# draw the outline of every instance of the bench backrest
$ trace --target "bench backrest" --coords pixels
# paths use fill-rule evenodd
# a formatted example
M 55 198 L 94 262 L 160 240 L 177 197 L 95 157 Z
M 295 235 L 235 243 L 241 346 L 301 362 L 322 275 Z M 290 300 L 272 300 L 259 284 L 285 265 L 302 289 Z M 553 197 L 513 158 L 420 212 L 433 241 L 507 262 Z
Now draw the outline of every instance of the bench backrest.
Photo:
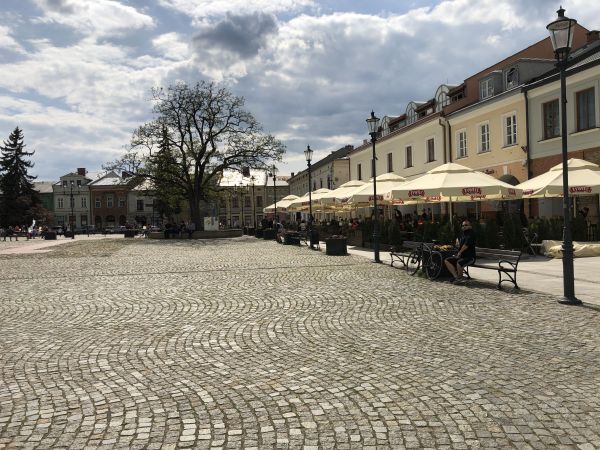
M 401 248 L 408 249 L 415 249 L 421 246 L 422 243 L 418 241 L 412 241 L 406 240 L 402 242 Z
M 515 250 L 494 249 L 488 248 L 484 248 L 476 247 L 476 254 L 478 259 L 503 260 L 508 261 L 514 263 L 518 262 L 523 251 Z

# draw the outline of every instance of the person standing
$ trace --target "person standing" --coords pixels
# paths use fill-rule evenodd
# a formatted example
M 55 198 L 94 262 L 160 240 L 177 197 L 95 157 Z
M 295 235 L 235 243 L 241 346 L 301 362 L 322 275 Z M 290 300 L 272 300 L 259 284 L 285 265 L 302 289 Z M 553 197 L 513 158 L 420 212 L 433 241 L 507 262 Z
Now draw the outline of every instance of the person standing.
M 456 284 L 461 284 L 467 281 L 463 276 L 464 268 L 474 263 L 476 259 L 476 242 L 475 235 L 470 222 L 464 219 L 461 226 L 463 234 L 459 242 L 457 255 L 446 258 L 444 262 L 448 270 L 452 275 L 454 279 L 453 282 Z

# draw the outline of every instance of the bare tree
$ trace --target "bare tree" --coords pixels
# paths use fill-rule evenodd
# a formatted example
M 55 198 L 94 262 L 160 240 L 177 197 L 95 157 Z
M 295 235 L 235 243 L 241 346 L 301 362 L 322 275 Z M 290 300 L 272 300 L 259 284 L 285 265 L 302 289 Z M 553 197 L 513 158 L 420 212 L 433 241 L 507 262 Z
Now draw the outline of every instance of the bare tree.
M 243 166 L 266 170 L 275 160 L 280 160 L 285 150 L 284 145 L 272 135 L 264 133 L 261 126 L 251 113 L 244 109 L 244 98 L 235 96 L 224 87 L 213 83 L 201 82 L 192 87 L 182 83 L 164 89 L 156 88 L 152 92 L 154 120 L 141 126 L 134 132 L 129 153 L 119 160 L 109 164 L 105 168 L 120 168 L 152 180 L 157 188 L 168 188 L 171 193 L 176 192 L 189 202 L 192 220 L 201 227 L 205 202 L 211 198 L 225 170 L 242 171 Z

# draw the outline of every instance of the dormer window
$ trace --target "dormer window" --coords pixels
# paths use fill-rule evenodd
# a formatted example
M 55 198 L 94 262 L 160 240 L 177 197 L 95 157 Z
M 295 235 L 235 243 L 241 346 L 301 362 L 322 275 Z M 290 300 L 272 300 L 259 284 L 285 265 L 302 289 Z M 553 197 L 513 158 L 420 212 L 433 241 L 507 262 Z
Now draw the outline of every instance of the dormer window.
M 506 73 L 506 88 L 509 89 L 518 86 L 519 84 L 518 69 L 516 68 L 510 68 Z
M 407 107 L 406 112 L 407 121 L 407 125 L 409 125 L 417 121 L 418 117 L 416 109 L 417 109 L 417 105 L 413 102 L 410 102 Z
M 490 97 L 495 94 L 494 93 L 494 89 L 493 80 L 490 78 L 486 78 L 480 82 L 480 99 L 484 99 Z

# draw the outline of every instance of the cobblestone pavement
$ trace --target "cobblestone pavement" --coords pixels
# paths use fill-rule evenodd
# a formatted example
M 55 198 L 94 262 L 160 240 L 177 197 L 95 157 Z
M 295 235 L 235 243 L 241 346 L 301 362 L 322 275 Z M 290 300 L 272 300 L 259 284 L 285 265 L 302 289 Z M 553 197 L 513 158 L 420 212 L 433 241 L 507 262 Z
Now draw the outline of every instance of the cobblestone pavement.
M 589 307 L 566 307 L 541 294 L 501 292 L 483 287 L 433 283 L 357 257 L 329 257 L 320 252 L 247 238 L 216 241 L 80 240 L 53 248 L 50 253 L 0 257 L 0 448 L 288 448 L 292 449 L 359 448 L 600 448 L 600 310 Z

